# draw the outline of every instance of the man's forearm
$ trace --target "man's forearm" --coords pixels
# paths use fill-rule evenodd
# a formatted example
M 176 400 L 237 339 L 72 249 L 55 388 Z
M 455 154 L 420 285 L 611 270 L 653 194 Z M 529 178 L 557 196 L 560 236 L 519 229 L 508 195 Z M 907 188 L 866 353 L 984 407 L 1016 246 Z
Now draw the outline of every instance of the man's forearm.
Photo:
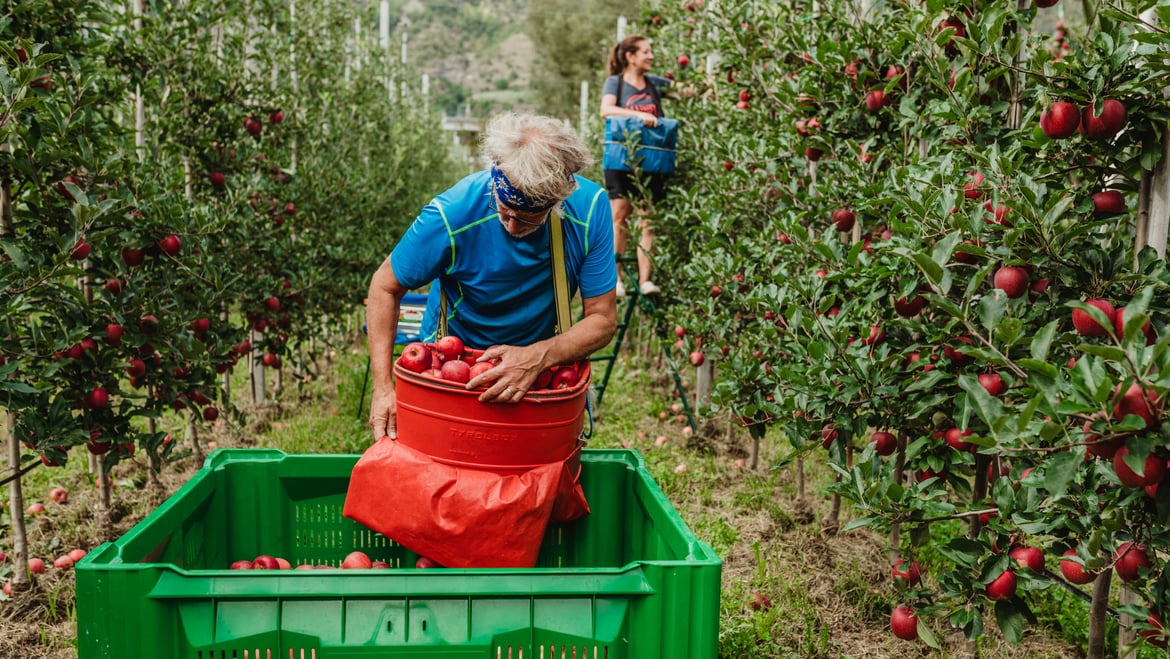
M 374 386 L 389 385 L 392 380 L 392 365 L 393 349 L 399 315 L 400 300 L 393 290 L 393 285 L 386 281 L 385 273 L 380 270 L 373 279 L 368 293 L 366 314 L 368 347 L 371 361 L 371 370 Z
M 614 321 L 601 315 L 588 315 L 566 332 L 539 343 L 545 351 L 546 366 L 569 363 L 585 359 L 608 344 L 611 340 L 616 330 Z

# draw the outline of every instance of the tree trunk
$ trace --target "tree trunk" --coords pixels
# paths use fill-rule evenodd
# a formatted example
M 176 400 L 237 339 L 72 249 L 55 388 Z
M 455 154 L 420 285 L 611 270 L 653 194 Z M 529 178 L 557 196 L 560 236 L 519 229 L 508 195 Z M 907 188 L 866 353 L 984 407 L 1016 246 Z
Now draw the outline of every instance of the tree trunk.
M 162 484 L 159 478 L 162 466 L 162 462 L 157 448 L 149 448 L 147 452 L 149 460 L 149 479 L 151 484 L 156 487 L 161 488 Z M 155 417 L 147 417 L 147 430 L 149 434 L 153 436 L 157 431 L 157 425 Z
M 905 480 L 905 449 L 908 439 L 904 431 L 899 431 L 897 435 L 897 446 L 893 476 L 894 483 L 901 485 Z M 892 563 L 901 557 L 900 552 L 900 523 L 896 522 L 891 525 L 889 540 L 889 559 Z
M 195 465 L 198 466 L 202 464 L 204 460 L 204 454 L 203 449 L 199 441 L 197 421 L 197 412 L 193 407 L 189 411 L 186 428 L 187 439 L 190 444 Z
M 1086 659 L 1105 659 L 1105 647 L 1107 612 L 1112 570 L 1105 570 L 1098 576 L 1093 585 L 1089 616 L 1089 632 Z
M 990 461 L 988 456 L 976 453 L 975 460 L 975 470 L 972 494 L 972 505 L 979 506 L 984 504 L 988 489 L 988 468 Z M 981 524 L 978 516 L 972 515 L 969 519 L 969 537 L 973 539 L 979 535 L 981 528 Z
M 230 406 L 231 394 L 231 387 L 230 382 L 231 368 L 225 370 L 221 377 L 221 386 L 223 394 L 223 407 L 226 408 Z M 220 314 L 220 321 L 226 326 L 229 321 L 229 317 L 225 304 L 225 309 Z
M 753 472 L 758 469 L 759 459 L 760 440 L 757 438 L 752 438 L 751 452 L 750 457 L 750 467 Z
M 798 500 L 804 500 L 806 492 L 805 479 L 805 474 L 803 456 L 798 455 L 795 463 L 797 483 L 797 496 Z
M 31 584 L 27 565 L 29 552 L 24 513 L 25 508 L 20 473 L 20 444 L 14 433 L 16 414 L 10 410 L 0 409 L 3 416 L 0 428 L 8 448 L 9 474 L 12 479 L 9 483 L 9 501 L 12 532 L 13 568 L 11 582 L 14 592 L 27 590 Z

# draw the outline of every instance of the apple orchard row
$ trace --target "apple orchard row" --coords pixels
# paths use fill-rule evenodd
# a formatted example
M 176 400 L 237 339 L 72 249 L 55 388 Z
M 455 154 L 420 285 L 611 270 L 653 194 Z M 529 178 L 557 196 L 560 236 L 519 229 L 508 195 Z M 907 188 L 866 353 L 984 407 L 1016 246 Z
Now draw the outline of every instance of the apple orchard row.
M 824 447 L 834 468 L 827 496 L 853 504 L 853 520 L 839 523 L 833 505 L 825 529 L 868 527 L 886 534 L 905 562 L 929 557 L 933 573 L 894 579 L 891 626 L 898 636 L 937 644 L 930 628 L 949 625 L 976 639 L 989 612 L 1009 641 L 1020 641 L 1035 598 L 1052 597 L 1057 579 L 1081 587 L 1117 575 L 1133 598 L 1116 604 L 1147 643 L 1164 643 L 1161 621 L 1170 607 L 1165 566 L 1170 544 L 1170 488 L 1161 488 L 1170 454 L 1163 402 L 1170 387 L 1169 274 L 1145 212 L 1155 177 L 1167 120 L 1165 42 L 1150 21 L 1103 5 L 1082 24 L 1057 26 L 1045 6 L 977 2 L 901 3 L 860 8 L 840 1 L 791 4 L 724 0 L 654 3 L 643 18 L 646 31 L 684 94 L 669 107 L 680 120 L 680 166 L 665 207 L 655 218 L 656 256 L 668 296 L 662 331 L 675 324 L 679 359 L 715 359 L 719 373 L 709 412 L 738 419 L 757 438 L 777 427 L 796 456 Z

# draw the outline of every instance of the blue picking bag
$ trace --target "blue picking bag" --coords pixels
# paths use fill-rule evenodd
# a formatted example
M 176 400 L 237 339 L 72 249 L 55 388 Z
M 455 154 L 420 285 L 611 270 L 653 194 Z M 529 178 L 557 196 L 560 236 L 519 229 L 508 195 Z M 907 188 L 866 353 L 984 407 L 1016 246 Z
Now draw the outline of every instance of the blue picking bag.
M 647 127 L 641 119 L 634 117 L 607 117 L 606 122 L 606 132 L 603 168 L 607 170 L 630 171 L 637 165 L 642 172 L 667 174 L 675 172 L 677 147 L 678 123 L 675 119 L 659 118 L 657 127 Z M 634 157 L 630 158 L 626 145 L 636 145 Z

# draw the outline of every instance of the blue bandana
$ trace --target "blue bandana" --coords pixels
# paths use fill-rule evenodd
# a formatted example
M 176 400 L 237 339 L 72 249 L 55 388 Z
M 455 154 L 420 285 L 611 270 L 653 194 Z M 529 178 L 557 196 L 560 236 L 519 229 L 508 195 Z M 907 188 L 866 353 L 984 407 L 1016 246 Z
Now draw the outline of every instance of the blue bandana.
M 495 191 L 501 202 L 510 208 L 517 210 L 529 212 L 542 212 L 551 208 L 559 202 L 555 200 L 545 204 L 537 204 L 517 188 L 512 185 L 506 176 L 498 167 L 497 162 L 493 161 L 490 171 Z

